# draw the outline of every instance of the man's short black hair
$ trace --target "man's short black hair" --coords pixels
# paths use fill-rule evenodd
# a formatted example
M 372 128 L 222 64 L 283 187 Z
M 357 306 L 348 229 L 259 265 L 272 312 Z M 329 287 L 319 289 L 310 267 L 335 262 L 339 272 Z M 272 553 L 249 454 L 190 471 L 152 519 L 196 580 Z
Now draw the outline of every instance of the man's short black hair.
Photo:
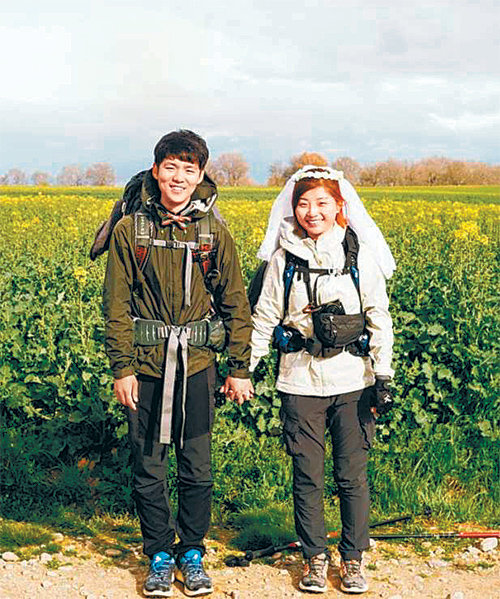
M 158 167 L 164 159 L 168 157 L 176 158 L 180 160 L 197 164 L 202 170 L 207 163 L 209 156 L 208 148 L 204 139 L 190 130 L 182 129 L 177 131 L 172 131 L 161 138 L 156 145 L 154 149 L 154 162 Z

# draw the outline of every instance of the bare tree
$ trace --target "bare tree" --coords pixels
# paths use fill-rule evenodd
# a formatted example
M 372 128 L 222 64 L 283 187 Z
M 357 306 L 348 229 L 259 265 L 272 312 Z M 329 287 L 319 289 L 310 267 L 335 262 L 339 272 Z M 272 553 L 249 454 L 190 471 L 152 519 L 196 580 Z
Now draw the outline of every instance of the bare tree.
M 377 184 L 385 186 L 391 186 L 404 185 L 406 178 L 407 164 L 401 161 L 392 158 L 384 162 L 380 162 L 375 165 Z
M 267 181 L 267 186 L 281 186 L 285 183 L 287 178 L 286 174 L 287 170 L 287 167 L 281 163 L 273 163 L 270 167 L 270 174 Z
M 361 171 L 361 165 L 357 161 L 350 157 L 347 156 L 343 156 L 338 158 L 332 162 L 332 169 L 343 171 L 345 177 L 348 181 L 354 185 L 359 183 L 360 179 Z
M 88 167 L 85 174 L 85 180 L 88 185 L 99 186 L 114 185 L 116 181 L 116 176 L 113 167 L 108 163 L 103 162 L 99 163 L 96 163 Z
M 420 160 L 413 164 L 411 168 L 412 178 L 413 184 L 424 185 L 441 185 L 446 184 L 446 171 L 449 163 L 449 159 L 442 157 L 431 157 Z
M 74 165 L 68 165 L 63 167 L 57 178 L 58 185 L 71 186 L 80 186 L 85 184 L 84 174 L 82 168 L 78 165 L 72 164 Z
M 238 186 L 250 184 L 248 173 L 249 168 L 248 164 L 242 155 L 238 153 L 224 153 L 210 163 L 207 167 L 207 173 L 215 180 L 218 185 L 227 186 Z
M 49 173 L 40 171 L 37 171 L 32 174 L 31 179 L 33 185 L 40 186 L 48 186 L 50 183 L 50 177 Z
M 361 168 L 360 179 L 360 185 L 365 186 L 377 186 L 377 177 L 378 176 L 377 171 L 375 165 L 368 165 Z
M 27 184 L 27 176 L 25 172 L 18 168 L 11 168 L 5 175 L 5 185 L 23 185 Z
M 470 183 L 472 178 L 471 175 L 471 171 L 470 167 L 468 163 L 463 161 L 453 160 L 448 163 L 445 170 L 445 179 L 447 184 L 452 185 L 463 185 L 468 182 Z

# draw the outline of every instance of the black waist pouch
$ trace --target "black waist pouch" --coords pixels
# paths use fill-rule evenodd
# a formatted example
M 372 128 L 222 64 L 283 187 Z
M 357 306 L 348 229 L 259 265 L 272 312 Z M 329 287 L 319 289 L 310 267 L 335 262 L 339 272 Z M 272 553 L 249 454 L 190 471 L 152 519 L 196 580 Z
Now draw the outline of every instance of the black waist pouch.
M 363 333 L 365 329 L 365 322 L 364 315 L 360 313 L 348 315 L 339 312 L 339 302 L 335 301 L 322 305 L 312 312 L 313 325 L 315 334 L 324 347 L 333 348 L 341 348 L 345 346 L 356 342 Z

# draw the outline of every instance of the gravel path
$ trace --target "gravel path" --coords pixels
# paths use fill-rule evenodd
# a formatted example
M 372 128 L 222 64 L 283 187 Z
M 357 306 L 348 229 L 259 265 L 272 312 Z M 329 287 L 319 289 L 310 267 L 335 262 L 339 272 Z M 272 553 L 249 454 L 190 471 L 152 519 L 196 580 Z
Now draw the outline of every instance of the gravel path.
M 427 556 L 417 555 L 407 546 L 379 542 L 376 547 L 365 554 L 366 573 L 370 583 L 370 590 L 362 596 L 369 598 L 500 599 L 500 552 L 497 547 L 486 551 L 481 550 L 479 544 L 468 548 L 462 547 L 454 553 L 435 545 L 429 548 Z M 126 555 L 120 551 L 109 549 L 102 554 L 96 551 L 91 542 L 80 542 L 76 547 L 73 540 L 70 549 L 56 555 L 42 554 L 33 559 L 12 561 L 15 557 L 4 553 L 0 562 L 0 599 L 134 599 L 142 597 L 141 589 L 147 567 L 137 548 Z M 222 545 L 210 540 L 206 564 L 213 578 L 215 590 L 211 596 L 215 599 L 282 599 L 303 598 L 309 596 L 297 590 L 301 568 L 300 558 L 296 555 L 275 556 L 268 564 L 254 563 L 248 568 L 231 569 L 224 566 L 223 558 L 228 553 Z M 329 590 L 323 597 L 348 597 L 340 591 L 337 566 L 330 567 Z M 177 582 L 174 597 L 186 597 Z

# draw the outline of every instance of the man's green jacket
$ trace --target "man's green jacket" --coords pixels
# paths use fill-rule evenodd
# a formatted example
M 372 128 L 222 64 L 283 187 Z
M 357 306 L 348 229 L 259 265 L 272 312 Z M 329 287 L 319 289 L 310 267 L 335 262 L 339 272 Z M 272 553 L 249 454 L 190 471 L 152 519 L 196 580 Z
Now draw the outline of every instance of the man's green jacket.
M 103 301 L 106 330 L 106 349 L 115 379 L 138 373 L 158 377 L 162 376 L 164 364 L 164 344 L 153 346 L 139 346 L 134 344 L 133 317 L 164 321 L 168 325 L 181 325 L 204 318 L 211 310 L 211 296 L 207 289 L 198 263 L 193 262 L 191 286 L 191 303 L 188 307 L 184 299 L 184 266 L 185 254 L 183 249 L 153 246 L 143 273 L 139 268 L 135 254 L 135 227 L 133 214 L 122 217 L 114 229 L 111 240 L 104 286 Z M 222 219 L 213 215 L 210 219 L 210 231 L 214 236 L 215 257 L 214 265 L 218 273 L 213 282 L 214 300 L 228 332 L 228 375 L 247 379 L 250 353 L 251 317 L 234 242 Z M 184 231 L 174 224 L 162 226 L 161 222 L 169 215 L 160 202 L 160 191 L 152 174 L 149 170 L 145 175 L 141 191 L 142 210 L 147 212 L 155 225 L 157 240 L 196 241 L 196 222 L 207 215 L 206 208 L 212 204 L 216 188 L 212 181 L 206 177 L 193 194 L 190 204 L 180 214 L 190 210 L 191 220 Z M 214 360 L 214 353 L 208 348 L 189 347 L 187 377 L 210 366 Z

